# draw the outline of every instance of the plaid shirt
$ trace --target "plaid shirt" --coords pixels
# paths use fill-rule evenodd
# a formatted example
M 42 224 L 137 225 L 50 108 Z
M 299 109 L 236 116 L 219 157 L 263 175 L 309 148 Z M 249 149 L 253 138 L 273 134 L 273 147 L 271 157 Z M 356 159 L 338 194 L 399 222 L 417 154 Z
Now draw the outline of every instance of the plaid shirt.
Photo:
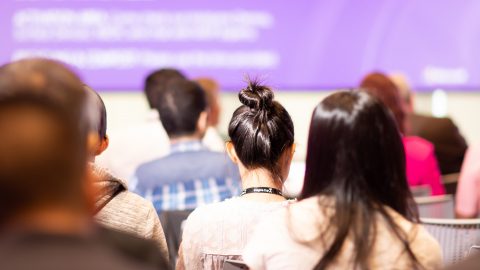
M 194 141 L 172 145 L 169 156 L 150 162 L 139 167 L 133 180 L 133 188 L 135 192 L 149 200 L 151 200 L 158 213 L 168 210 L 179 210 L 194 209 L 201 205 L 222 201 L 228 198 L 239 195 L 241 191 L 240 181 L 237 167 L 222 153 L 212 152 L 207 149 L 199 142 Z M 201 168 L 197 170 L 191 168 Z

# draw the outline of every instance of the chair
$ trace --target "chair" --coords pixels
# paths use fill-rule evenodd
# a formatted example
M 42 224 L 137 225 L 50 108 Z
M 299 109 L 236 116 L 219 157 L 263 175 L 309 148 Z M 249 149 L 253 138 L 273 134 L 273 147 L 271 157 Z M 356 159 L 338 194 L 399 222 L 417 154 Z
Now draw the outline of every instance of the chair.
M 242 261 L 236 260 L 226 260 L 224 264 L 223 270 L 247 270 L 249 269 L 247 265 Z
M 450 194 L 455 195 L 456 193 L 457 185 L 458 183 L 459 173 L 454 173 L 452 174 L 442 175 L 442 182 L 445 188 L 447 194 Z
M 419 212 L 419 216 L 422 218 L 454 218 L 454 199 L 452 195 L 436 195 L 438 196 L 418 197 L 414 198 L 418 208 Z
M 175 269 L 176 262 L 178 257 L 178 253 L 182 237 L 183 227 L 182 228 L 183 223 L 188 217 L 193 210 L 179 210 L 177 211 L 165 211 L 160 213 L 160 219 L 165 235 L 170 258 L 171 269 Z
M 411 192 L 414 197 L 422 197 L 431 196 L 431 189 L 429 185 L 420 185 L 418 186 L 414 186 L 410 187 Z
M 448 265 L 460 262 L 466 257 L 473 246 L 480 244 L 480 219 L 440 219 L 422 218 L 421 221 L 428 232 L 439 242 L 442 249 L 444 264 Z

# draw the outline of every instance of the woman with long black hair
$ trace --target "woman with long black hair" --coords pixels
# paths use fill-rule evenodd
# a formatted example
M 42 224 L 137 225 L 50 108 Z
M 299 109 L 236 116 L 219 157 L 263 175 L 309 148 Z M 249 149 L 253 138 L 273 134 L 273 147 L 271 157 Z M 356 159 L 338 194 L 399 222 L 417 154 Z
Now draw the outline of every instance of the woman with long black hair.
M 243 257 L 251 269 L 434 269 L 441 266 L 441 252 L 438 244 L 418 223 L 418 217 L 407 182 L 405 172 L 405 155 L 400 133 L 392 115 L 385 106 L 375 98 L 362 91 L 344 91 L 330 95 L 317 106 L 313 113 L 309 134 L 306 165 L 306 175 L 300 201 L 267 217 L 257 228 L 245 250 Z

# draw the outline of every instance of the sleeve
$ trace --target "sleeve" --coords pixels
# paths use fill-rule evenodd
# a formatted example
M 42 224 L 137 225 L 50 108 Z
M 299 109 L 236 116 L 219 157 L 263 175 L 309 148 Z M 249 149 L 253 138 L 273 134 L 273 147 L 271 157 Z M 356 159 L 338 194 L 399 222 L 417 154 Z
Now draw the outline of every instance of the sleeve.
M 432 191 L 432 195 L 441 195 L 445 194 L 445 189 L 443 185 L 441 175 L 436 157 L 435 155 L 434 148 L 432 148 L 426 160 L 425 166 L 426 172 L 426 178 L 430 186 Z
M 477 188 L 480 175 L 480 163 L 477 161 L 480 157 L 480 147 L 476 145 L 476 147 L 468 149 L 462 168 L 461 173 L 459 179 L 456 197 L 456 211 L 459 215 L 464 216 L 474 216 L 478 214 L 478 192 Z
M 149 210 L 147 216 L 149 227 L 148 229 L 150 233 L 150 239 L 152 239 L 157 245 L 160 249 L 162 255 L 168 263 L 169 259 L 169 252 L 164 232 L 158 216 L 156 211 L 151 203 L 149 203 Z

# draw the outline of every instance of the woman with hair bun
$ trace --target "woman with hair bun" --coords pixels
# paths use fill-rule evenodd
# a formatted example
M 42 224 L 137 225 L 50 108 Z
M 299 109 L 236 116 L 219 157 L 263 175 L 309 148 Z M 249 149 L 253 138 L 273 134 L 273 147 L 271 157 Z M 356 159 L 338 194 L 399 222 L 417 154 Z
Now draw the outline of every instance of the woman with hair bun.
M 294 138 L 294 127 L 290 116 L 283 106 L 275 100 L 272 90 L 252 80 L 246 88 L 240 91 L 239 98 L 242 104 L 233 114 L 229 127 L 230 140 L 225 147 L 230 157 L 238 166 L 242 183 L 242 195 L 225 201 L 197 208 L 189 217 L 185 224 L 177 269 L 223 269 L 225 259 L 241 259 L 241 254 L 255 226 L 261 217 L 288 204 L 282 193 L 283 184 L 287 177 L 295 149 Z

